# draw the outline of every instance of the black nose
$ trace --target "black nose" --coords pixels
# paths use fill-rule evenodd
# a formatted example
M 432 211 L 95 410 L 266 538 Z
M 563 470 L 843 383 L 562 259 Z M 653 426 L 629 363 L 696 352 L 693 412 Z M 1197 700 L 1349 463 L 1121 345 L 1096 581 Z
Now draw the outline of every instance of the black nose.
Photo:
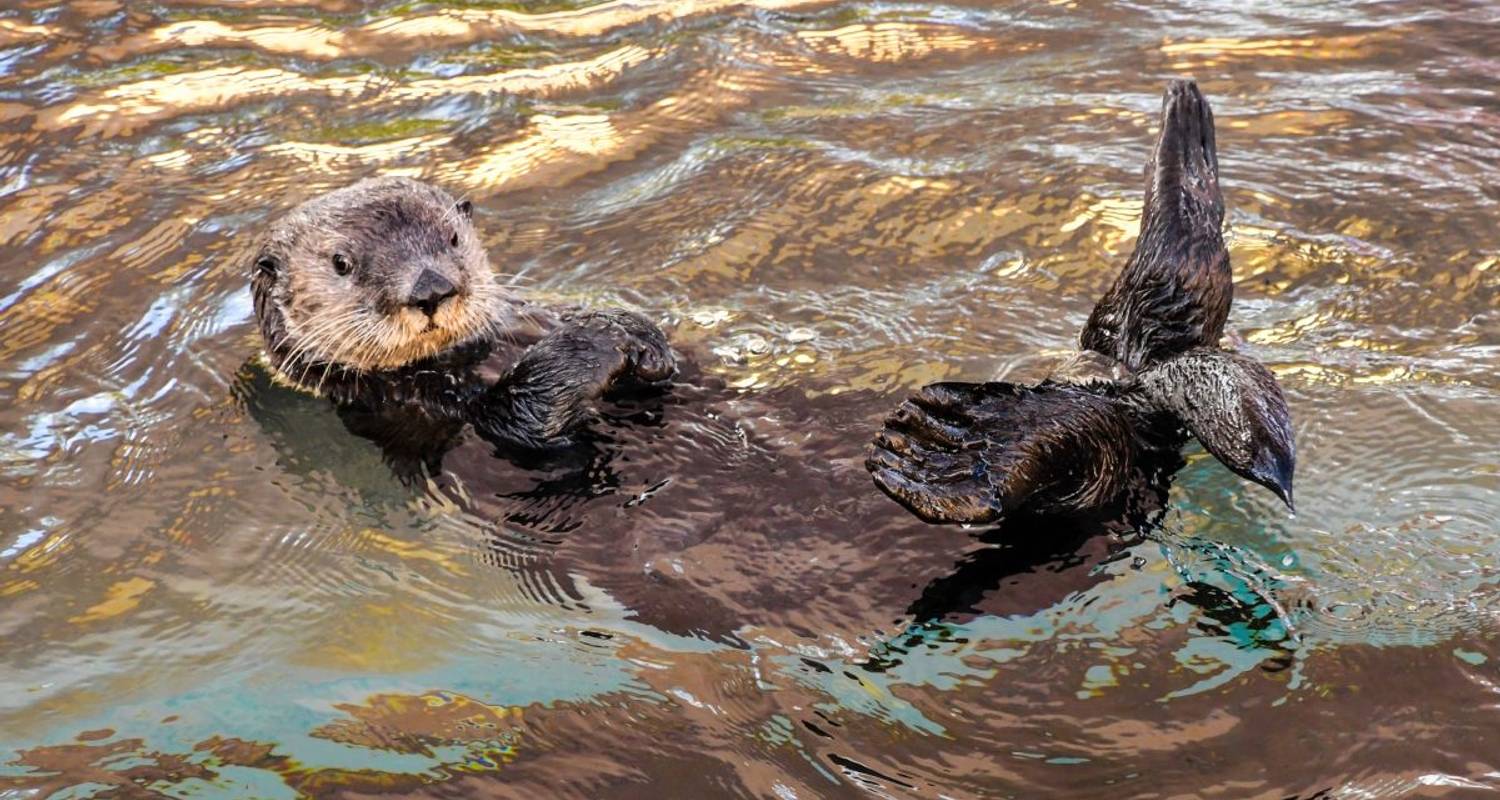
M 442 302 L 457 293 L 457 288 L 447 279 L 433 270 L 424 269 L 416 281 L 406 302 L 407 307 L 417 308 L 430 317 L 434 315 Z

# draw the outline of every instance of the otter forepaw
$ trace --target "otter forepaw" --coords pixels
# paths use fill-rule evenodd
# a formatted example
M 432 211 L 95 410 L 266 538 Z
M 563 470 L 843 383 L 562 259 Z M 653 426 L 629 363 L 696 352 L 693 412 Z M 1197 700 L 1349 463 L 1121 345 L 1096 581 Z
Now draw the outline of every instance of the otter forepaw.
M 574 324 L 603 340 L 601 344 L 612 347 L 622 357 L 616 368 L 610 371 L 603 388 L 605 392 L 662 383 L 670 379 L 676 372 L 676 358 L 663 332 L 652 322 L 641 314 L 621 309 L 609 309 L 589 312 L 573 319 Z
M 567 444 L 574 431 L 596 413 L 595 404 L 600 398 L 619 391 L 660 384 L 674 375 L 677 363 L 663 333 L 644 316 L 623 310 L 584 312 L 564 317 L 563 324 L 525 352 L 511 372 L 476 402 L 475 426 L 488 439 L 525 450 L 551 450 Z

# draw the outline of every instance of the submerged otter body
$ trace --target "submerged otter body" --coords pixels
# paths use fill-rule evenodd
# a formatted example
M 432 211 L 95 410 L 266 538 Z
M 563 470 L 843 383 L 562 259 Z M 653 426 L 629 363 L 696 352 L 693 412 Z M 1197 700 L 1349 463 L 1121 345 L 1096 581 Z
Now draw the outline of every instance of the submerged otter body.
M 1161 483 L 1180 463 L 1178 452 L 1189 432 L 1233 472 L 1268 487 L 1291 507 L 1295 451 L 1287 405 L 1273 376 L 1254 359 L 1217 348 L 1233 298 L 1229 257 L 1220 232 L 1224 214 L 1211 109 L 1194 83 L 1176 80 L 1165 92 L 1159 138 L 1148 166 L 1145 206 L 1135 251 L 1090 316 L 1080 337 L 1081 353 L 1040 385 L 942 383 L 926 387 L 889 417 L 870 450 L 866 464 L 879 488 L 925 521 L 937 523 L 991 523 L 1013 513 L 1089 513 L 1107 509 L 1142 483 Z
M 497 282 L 472 221 L 472 206 L 433 186 L 401 177 L 364 180 L 305 202 L 274 222 L 256 249 L 251 280 L 255 310 L 271 367 L 284 380 L 334 400 L 357 433 L 384 426 L 395 430 L 394 446 L 409 445 L 417 451 L 467 425 L 502 449 L 539 450 L 566 444 L 600 397 L 617 389 L 663 381 L 675 371 L 675 360 L 660 329 L 640 315 L 625 311 L 555 311 L 528 304 Z

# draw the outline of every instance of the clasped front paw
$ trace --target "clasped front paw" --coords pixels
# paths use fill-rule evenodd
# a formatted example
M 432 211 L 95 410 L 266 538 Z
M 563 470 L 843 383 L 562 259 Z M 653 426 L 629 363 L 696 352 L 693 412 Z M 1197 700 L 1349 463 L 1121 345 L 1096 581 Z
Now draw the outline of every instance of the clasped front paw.
M 668 380 L 676 373 L 677 365 L 676 358 L 663 332 L 649 319 L 635 312 L 617 309 L 610 309 L 583 313 L 569 321 L 578 329 L 595 339 L 601 350 L 608 348 L 618 354 L 619 360 L 610 371 L 604 389 L 608 391 L 660 384 Z

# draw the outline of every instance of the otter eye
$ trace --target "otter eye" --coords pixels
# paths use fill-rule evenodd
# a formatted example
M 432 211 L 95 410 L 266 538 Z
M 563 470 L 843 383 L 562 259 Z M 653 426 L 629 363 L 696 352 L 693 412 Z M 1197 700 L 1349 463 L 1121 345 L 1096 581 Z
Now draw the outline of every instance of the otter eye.
M 454 232 L 451 237 L 450 243 L 452 247 L 457 248 L 459 245 L 459 234 L 456 232 Z
M 350 271 L 352 267 L 352 263 L 347 257 L 342 254 L 334 254 L 332 258 L 332 263 L 335 270 L 339 275 L 347 275 Z
M 267 255 L 257 259 L 256 266 L 259 271 L 269 276 L 275 276 L 279 267 L 278 261 L 272 256 Z

